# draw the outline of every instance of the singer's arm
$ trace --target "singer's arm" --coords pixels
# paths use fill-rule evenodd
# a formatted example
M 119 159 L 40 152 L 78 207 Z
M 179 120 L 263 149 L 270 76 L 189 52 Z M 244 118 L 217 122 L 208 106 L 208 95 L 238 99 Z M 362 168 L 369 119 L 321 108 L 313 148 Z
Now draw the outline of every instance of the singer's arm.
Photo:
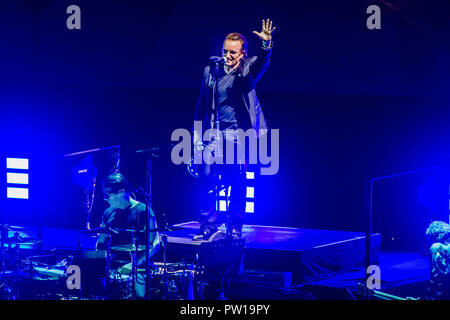
M 259 80 L 259 79 L 265 71 L 270 63 L 270 58 L 273 46 L 272 38 L 272 34 L 277 27 L 272 27 L 272 21 L 269 19 L 265 20 L 262 20 L 262 29 L 260 32 L 254 31 L 252 32 L 259 37 L 262 42 L 260 49 L 257 56 L 253 58 L 250 64 L 250 72 L 255 82 Z
M 251 58 L 254 59 L 250 62 L 249 71 L 253 78 L 256 83 L 261 77 L 267 69 L 270 63 L 270 59 L 272 51 L 272 47 L 268 49 L 260 48 L 258 53 L 257 56 Z

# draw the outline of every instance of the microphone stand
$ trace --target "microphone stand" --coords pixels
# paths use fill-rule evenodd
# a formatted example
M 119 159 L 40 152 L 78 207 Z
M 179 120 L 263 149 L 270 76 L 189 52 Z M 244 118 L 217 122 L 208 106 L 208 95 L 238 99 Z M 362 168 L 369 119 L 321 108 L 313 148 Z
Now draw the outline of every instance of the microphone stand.
M 105 294 L 108 298 L 109 300 L 110 281 L 111 261 L 111 230 L 109 226 L 107 226 L 106 235 L 106 263 L 105 270 L 106 276 L 104 284 L 104 288 Z
M 219 59 L 214 59 L 214 80 L 212 100 L 212 105 L 211 105 L 214 117 L 214 121 L 211 121 L 211 125 L 216 128 L 217 136 L 217 146 L 215 150 L 215 156 L 217 156 L 218 149 L 221 152 L 221 146 L 219 145 L 223 139 L 222 134 L 220 130 L 219 109 L 217 105 L 218 95 L 219 68 L 219 63 L 223 60 Z M 217 166 L 211 166 L 216 168 L 216 170 L 213 169 L 215 180 L 214 192 L 215 196 L 215 204 L 217 215 L 220 211 L 220 198 L 219 194 L 221 189 L 220 176 L 217 171 Z M 225 186 L 226 200 L 226 238 L 232 237 L 231 219 L 228 206 L 228 191 L 229 187 Z M 223 154 L 220 155 L 223 156 Z
M 170 293 L 168 289 L 167 267 L 167 251 L 168 237 L 165 231 L 162 235 L 163 249 L 163 275 L 164 287 L 163 289 L 162 300 L 170 300 Z
M 212 127 L 216 129 L 217 137 L 217 143 L 219 143 L 221 139 L 217 136 L 222 133 L 220 133 L 220 129 L 219 112 L 217 104 L 218 96 L 219 67 L 219 60 L 214 60 L 214 82 L 213 89 L 212 102 L 211 107 L 213 112 L 212 113 L 214 116 L 214 121 L 211 122 Z M 215 184 L 214 186 L 215 204 L 215 208 L 218 215 L 220 208 L 220 200 L 219 196 L 220 188 L 220 176 L 218 173 L 217 166 L 212 165 Z M 218 145 L 215 150 L 215 155 L 217 157 Z
M 220 132 L 220 128 L 219 113 L 217 105 L 218 89 L 218 84 L 219 66 L 219 62 L 215 60 L 214 76 L 215 82 L 214 80 L 213 90 L 212 109 L 214 112 L 214 124 L 217 131 L 218 132 Z
M 132 265 L 131 281 L 132 283 L 132 299 L 134 300 L 136 297 L 136 288 L 137 270 L 137 266 L 138 246 L 138 242 L 137 237 L 135 232 L 132 232 L 132 236 L 134 249 L 131 253 Z
M 146 186 L 147 191 L 145 196 L 146 204 L 146 230 L 145 234 L 146 240 L 146 255 L 145 278 L 145 300 L 150 300 L 150 272 L 149 268 L 150 262 L 149 252 L 150 248 L 150 231 L 149 233 L 150 227 L 150 214 L 152 198 L 151 194 L 152 190 L 151 185 L 151 155 L 146 158 L 147 165 Z
M 151 245 L 150 244 L 150 222 L 152 198 L 152 182 L 151 159 L 153 157 L 157 157 L 159 156 L 153 152 L 159 150 L 159 148 L 153 148 L 145 150 L 140 150 L 136 151 L 136 153 L 145 155 L 146 159 L 146 190 L 145 194 L 146 216 L 146 222 L 145 241 L 146 255 L 145 278 L 145 293 L 144 300 L 150 300 L 150 257 L 149 253 Z
M 8 236 L 8 230 L 5 224 L 0 224 L 0 256 L 1 260 L 0 264 L 1 272 L 2 273 L 6 271 L 5 265 L 6 260 L 5 255 L 5 241 Z

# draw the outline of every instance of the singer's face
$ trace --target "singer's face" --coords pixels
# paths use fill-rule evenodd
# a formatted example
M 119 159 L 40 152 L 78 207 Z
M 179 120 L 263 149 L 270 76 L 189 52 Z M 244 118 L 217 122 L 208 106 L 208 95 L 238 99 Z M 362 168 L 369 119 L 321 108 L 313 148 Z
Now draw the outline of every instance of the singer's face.
M 233 67 L 237 66 L 243 57 L 244 56 L 244 52 L 242 50 L 242 46 L 240 41 L 236 40 L 237 41 L 231 40 L 226 40 L 224 43 L 222 52 L 223 56 L 227 58 L 227 60 L 225 64 L 228 66 Z

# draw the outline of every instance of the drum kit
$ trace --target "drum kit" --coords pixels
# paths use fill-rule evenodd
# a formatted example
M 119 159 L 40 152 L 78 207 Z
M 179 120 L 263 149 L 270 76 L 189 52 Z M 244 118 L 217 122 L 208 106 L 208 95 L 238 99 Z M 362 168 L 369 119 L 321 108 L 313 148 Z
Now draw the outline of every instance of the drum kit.
M 42 255 L 42 241 L 38 239 L 24 236 L 29 229 L 23 227 L 0 224 L 1 235 L 0 242 L 0 300 L 54 300 L 79 299 L 84 300 L 99 299 L 103 300 L 142 299 L 145 291 L 145 275 L 149 273 L 150 299 L 155 300 L 192 300 L 196 298 L 195 291 L 201 282 L 196 280 L 197 276 L 202 274 L 202 269 L 193 264 L 184 263 L 168 263 L 166 259 L 167 237 L 167 232 L 177 230 L 177 227 L 163 227 L 150 230 L 150 232 L 159 232 L 162 236 L 163 261 L 151 264 L 147 273 L 145 267 L 138 263 L 145 254 L 145 246 L 137 243 L 137 234 L 142 231 L 130 229 L 108 228 L 98 228 L 82 231 L 85 235 L 94 236 L 102 233 L 107 235 L 106 250 L 82 250 L 78 249 L 61 253 L 54 250 Z M 79 266 L 81 272 L 80 289 L 69 289 L 68 282 L 71 275 L 67 270 L 74 265 Z M 121 245 L 111 245 L 111 233 L 124 233 L 131 234 L 132 243 Z M 116 260 L 116 256 L 129 256 L 128 260 Z

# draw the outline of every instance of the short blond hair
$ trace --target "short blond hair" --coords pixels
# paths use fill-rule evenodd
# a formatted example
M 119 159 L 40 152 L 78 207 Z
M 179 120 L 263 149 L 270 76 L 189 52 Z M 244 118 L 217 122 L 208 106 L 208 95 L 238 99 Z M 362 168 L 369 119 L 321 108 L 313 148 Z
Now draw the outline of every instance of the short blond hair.
M 233 33 L 229 33 L 225 38 L 224 42 L 228 40 L 235 41 L 239 41 L 241 44 L 242 51 L 244 51 L 244 56 L 248 55 L 247 54 L 247 42 L 245 38 L 242 34 L 234 32 Z

